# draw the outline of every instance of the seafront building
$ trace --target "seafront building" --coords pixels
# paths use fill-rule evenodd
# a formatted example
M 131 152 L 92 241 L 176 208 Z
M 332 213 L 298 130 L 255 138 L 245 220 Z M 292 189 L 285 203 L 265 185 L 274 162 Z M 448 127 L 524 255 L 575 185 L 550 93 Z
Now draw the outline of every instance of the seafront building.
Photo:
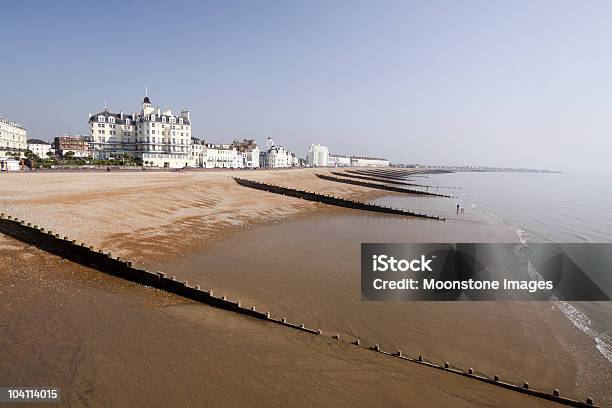
M 128 114 L 123 112 L 111 113 L 105 105 L 104 111 L 89 116 L 89 123 L 91 138 L 91 150 L 93 159 L 107 159 L 125 154 L 142 160 L 144 165 L 176 168 L 188 166 L 192 157 L 191 144 L 191 125 L 189 111 L 183 111 L 179 114 L 174 114 L 170 109 L 162 111 L 159 107 L 154 108 L 148 96 L 144 96 L 141 111 Z
M 229 144 L 205 144 L 202 150 L 201 167 L 208 168 L 240 168 L 240 161 L 237 150 Z
M 23 126 L 17 123 L 0 116 L 0 157 L 7 157 L 9 153 L 16 154 L 24 158 L 23 154 L 27 148 L 27 131 Z
M 205 142 L 200 139 L 195 137 L 191 137 L 190 154 L 190 166 L 195 167 L 202 167 L 202 154 L 205 147 Z
M 272 139 L 269 136 L 266 143 L 266 150 L 260 152 L 260 156 L 259 161 L 260 167 L 271 168 L 284 168 L 298 166 L 299 164 L 299 159 L 296 155 L 280 145 L 275 145 Z
M 259 148 L 253 139 L 245 139 L 240 142 L 236 140 L 230 144 L 216 144 L 208 143 L 195 137 L 191 137 L 191 145 L 190 166 L 194 167 L 213 168 L 255 168 L 259 167 Z
M 328 164 L 328 166 L 333 167 L 347 167 L 351 166 L 351 158 L 347 156 L 341 155 L 329 155 Z
M 49 153 L 54 153 L 54 149 L 53 149 L 51 144 L 45 141 L 38 139 L 27 139 L 27 149 L 40 158 L 47 158 Z
M 308 164 L 313 167 L 327 167 L 328 165 L 329 153 L 329 149 L 325 146 L 318 144 L 312 144 L 308 150 Z
M 89 137 L 78 135 L 62 135 L 54 138 L 54 141 L 52 147 L 57 155 L 64 157 L 71 152 L 72 157 L 79 158 L 85 158 L 91 156 Z
M 230 145 L 235 148 L 239 157 L 240 168 L 246 168 L 251 169 L 258 168 L 259 166 L 260 150 L 254 139 L 243 139 L 242 141 L 234 140 L 234 142 Z
M 365 157 L 357 156 L 352 156 L 350 159 L 352 167 L 389 167 L 389 159 L 379 158 Z

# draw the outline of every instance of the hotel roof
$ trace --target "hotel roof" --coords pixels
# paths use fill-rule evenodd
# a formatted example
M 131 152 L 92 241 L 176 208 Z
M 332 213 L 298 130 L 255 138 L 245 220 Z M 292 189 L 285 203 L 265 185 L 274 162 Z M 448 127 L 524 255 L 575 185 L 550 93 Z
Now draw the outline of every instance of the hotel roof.
M 39 139 L 28 139 L 27 142 L 27 144 L 37 144 L 50 145 L 50 143 Z

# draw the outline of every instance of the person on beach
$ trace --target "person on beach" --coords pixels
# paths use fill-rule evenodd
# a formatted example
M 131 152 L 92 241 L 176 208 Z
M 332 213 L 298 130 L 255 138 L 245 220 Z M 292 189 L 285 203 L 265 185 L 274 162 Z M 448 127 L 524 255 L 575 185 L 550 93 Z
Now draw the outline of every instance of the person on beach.
M 462 205 L 461 210 L 462 215 L 464 212 L 464 208 Z
M 457 216 L 459 214 L 460 206 L 461 205 L 457 204 L 456 210 Z

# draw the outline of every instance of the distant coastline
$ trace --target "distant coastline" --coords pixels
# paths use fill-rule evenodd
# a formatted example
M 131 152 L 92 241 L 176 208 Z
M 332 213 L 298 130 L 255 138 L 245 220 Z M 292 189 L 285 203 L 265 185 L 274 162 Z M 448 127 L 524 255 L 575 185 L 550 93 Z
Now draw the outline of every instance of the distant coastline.
M 452 172 L 514 172 L 537 173 L 563 173 L 563 171 L 542 169 L 520 168 L 491 167 L 485 166 L 434 166 L 414 164 L 391 164 L 390 167 L 403 168 L 421 168 L 441 170 Z

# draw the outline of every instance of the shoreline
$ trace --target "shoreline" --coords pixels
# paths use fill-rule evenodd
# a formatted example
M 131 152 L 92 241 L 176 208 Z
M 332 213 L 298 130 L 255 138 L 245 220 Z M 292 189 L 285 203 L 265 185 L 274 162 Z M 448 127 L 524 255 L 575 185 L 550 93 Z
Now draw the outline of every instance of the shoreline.
M 224 174 L 214 173 L 215 177 L 204 177 L 209 180 L 177 180 L 182 183 L 177 186 L 175 177 L 157 173 L 162 180 L 150 183 L 146 179 L 145 194 L 150 198 L 144 203 L 152 203 L 160 207 L 153 210 L 144 210 L 137 205 L 142 202 L 129 200 L 133 194 L 127 186 L 108 183 L 107 174 L 102 173 L 101 180 L 87 180 L 75 191 L 62 197 L 57 195 L 50 186 L 44 186 L 47 199 L 36 198 L 33 191 L 29 197 L 6 198 L 8 194 L 0 201 L 1 208 L 11 207 L 13 214 L 62 234 L 90 243 L 141 264 L 154 266 L 178 260 L 178 256 L 187 258 L 199 253 L 211 254 L 216 246 L 223 245 L 242 234 L 257 234 L 258 230 L 297 223 L 307 223 L 314 219 L 347 215 L 351 210 L 332 208 L 323 205 L 299 201 L 287 203 L 288 198 L 262 192 L 256 196 L 233 188 L 233 184 L 228 184 Z M 421 233 L 420 238 L 426 242 L 433 242 L 436 238 L 447 243 L 454 236 L 464 236 L 466 227 L 477 229 L 483 226 L 464 220 L 449 220 L 436 233 L 436 228 L 422 228 L 428 222 L 411 220 L 404 225 L 410 225 L 413 230 L 430 229 L 429 235 Z M 374 200 L 389 194 L 382 192 L 371 192 L 366 188 L 340 187 L 332 183 L 320 183 L 316 187 L 327 193 L 341 194 L 362 200 Z M 315 177 L 303 177 L 309 171 L 300 171 L 287 176 L 288 172 L 259 173 L 257 178 L 286 185 L 293 183 L 316 190 L 311 183 Z M 119 216 L 123 223 L 120 231 L 115 231 L 116 222 L 103 224 L 94 221 L 109 216 L 109 212 L 117 208 L 122 209 L 122 202 L 127 213 L 132 213 L 132 217 Z M 160 193 L 164 193 L 169 187 L 176 189 L 171 194 L 173 198 L 181 197 L 181 201 L 172 204 L 155 201 Z M 78 209 L 85 204 L 92 215 L 85 220 L 79 217 L 83 212 L 59 212 L 58 208 Z M 567 342 L 566 347 L 575 347 L 581 340 L 567 340 L 568 330 L 564 327 L 562 335 L 557 332 L 551 333 Z M 206 181 L 206 193 L 199 192 L 197 183 Z M 244 288 L 246 297 L 255 297 L 254 293 Z M 32 206 L 43 207 L 43 211 L 31 212 Z M 587 370 L 575 361 L 576 371 Z M 52 227 L 44 222 L 53 216 Z M 231 194 L 232 199 L 222 198 L 223 193 Z M 441 358 L 448 358 L 438 352 L 432 353 Z M 111 205 L 103 205 L 105 201 L 115 202 Z M 563 316 L 558 310 L 555 319 Z M 0 239 L 0 249 L 5 249 L 3 243 Z M 186 191 L 193 196 L 183 196 Z M 28 211 L 37 218 L 26 215 Z M 440 235 L 440 230 L 444 230 L 446 234 Z M 396 217 L 388 216 L 393 222 Z M 537 381 L 532 385 L 541 386 Z M 253 299 L 256 303 L 262 299 Z M 278 215 L 270 216 L 275 211 Z

